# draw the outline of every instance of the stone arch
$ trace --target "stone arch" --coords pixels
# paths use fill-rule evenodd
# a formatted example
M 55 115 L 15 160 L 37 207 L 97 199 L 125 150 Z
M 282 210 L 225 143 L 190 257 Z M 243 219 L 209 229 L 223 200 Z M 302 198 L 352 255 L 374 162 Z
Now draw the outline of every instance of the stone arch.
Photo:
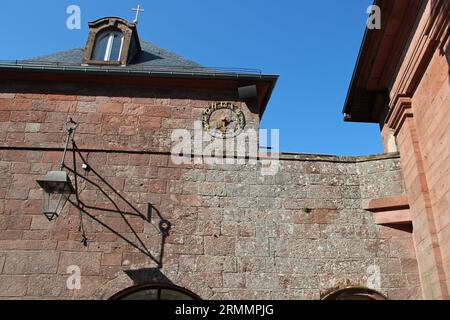
M 189 292 L 200 299 L 208 299 L 213 296 L 214 293 L 205 281 L 203 281 L 201 276 L 192 273 L 174 274 L 170 272 L 164 273 L 164 269 L 150 268 L 147 266 L 133 266 L 132 269 L 120 271 L 115 275 L 115 277 L 103 284 L 96 292 L 94 296 L 95 299 L 108 300 L 114 297 L 119 293 L 131 288 L 136 288 L 140 286 L 158 285 L 175 288 L 180 288 Z
M 178 286 L 166 284 L 150 283 L 147 284 L 130 287 L 122 291 L 117 293 L 109 299 L 112 300 L 123 300 L 128 298 L 130 300 L 138 300 L 136 299 L 145 300 L 202 300 L 198 295 L 191 291 L 187 289 Z M 148 299 L 144 298 L 148 295 Z M 169 295 L 171 298 L 168 299 Z
M 347 287 L 345 288 L 338 289 L 326 295 L 322 300 L 388 300 L 388 298 L 381 293 L 375 290 L 363 287 Z

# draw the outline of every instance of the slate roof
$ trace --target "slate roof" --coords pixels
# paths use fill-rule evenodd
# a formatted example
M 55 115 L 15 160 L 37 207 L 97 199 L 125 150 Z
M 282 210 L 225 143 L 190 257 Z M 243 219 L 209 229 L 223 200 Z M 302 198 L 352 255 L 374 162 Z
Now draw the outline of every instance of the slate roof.
M 175 71 L 211 71 L 211 69 L 204 67 L 197 63 L 184 58 L 174 53 L 159 47 L 152 43 L 147 41 L 140 41 L 142 50 L 126 67 L 121 67 L 119 68 L 154 70 Z M 52 54 L 38 57 L 24 61 L 27 63 L 37 63 L 52 64 L 76 66 L 80 66 L 84 56 L 84 47 L 60 52 Z M 94 68 L 100 68 L 97 64 Z M 111 66 L 105 66 L 105 68 L 111 68 Z
M 99 75 L 132 76 L 190 79 L 231 80 L 240 82 L 238 84 L 244 86 L 251 85 L 258 81 L 263 81 L 269 84 L 268 90 L 262 100 L 260 114 L 262 116 L 279 76 L 264 74 L 259 69 L 227 68 L 205 67 L 197 63 L 182 57 L 174 53 L 159 47 L 150 42 L 144 41 L 140 41 L 142 51 L 136 55 L 132 61 L 126 66 L 96 65 L 83 65 L 82 63 L 84 56 L 84 48 L 79 48 L 25 60 L 4 61 L 0 59 L 0 72 L 5 71 L 25 73 L 29 72 L 40 73 L 93 74 Z

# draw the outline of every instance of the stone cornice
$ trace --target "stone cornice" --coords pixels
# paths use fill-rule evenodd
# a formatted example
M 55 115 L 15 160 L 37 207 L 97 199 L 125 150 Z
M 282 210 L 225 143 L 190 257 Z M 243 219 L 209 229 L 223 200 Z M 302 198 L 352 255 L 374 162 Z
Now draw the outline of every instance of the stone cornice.
M 376 224 L 389 226 L 390 225 L 411 225 L 412 220 L 409 208 L 410 208 L 407 196 L 397 196 L 371 200 L 368 206 L 365 210 L 372 212 L 374 220 Z
M 277 155 L 280 161 L 293 161 L 318 162 L 359 164 L 357 163 L 373 162 L 387 160 L 396 160 L 400 159 L 399 153 L 389 153 L 365 156 L 343 156 L 312 154 L 305 154 L 281 153 Z M 101 148 L 95 146 L 81 145 L 79 147 L 79 151 L 85 153 L 100 153 L 143 154 L 166 156 L 171 156 L 170 151 L 158 149 L 159 148 L 131 147 Z M 63 152 L 64 148 L 60 146 L 59 142 L 51 143 L 45 142 L 46 146 L 39 146 L 35 143 L 16 143 L 12 146 L 5 142 L 5 143 L 0 142 L 0 151 L 4 150 L 25 151 L 48 152 Z M 273 155 L 270 156 L 265 153 L 258 153 L 258 160 L 269 160 L 274 159 Z M 195 154 L 191 154 L 187 157 L 192 157 L 196 156 Z
M 431 38 L 436 40 L 440 42 L 442 47 L 447 42 L 449 35 L 450 8 L 450 2 L 447 0 L 435 0 L 434 8 L 433 6 L 432 11 L 432 23 L 428 25 L 426 32 Z
M 410 97 L 406 96 L 397 96 L 392 107 L 391 108 L 389 113 L 387 117 L 387 123 L 388 127 L 394 130 L 394 135 L 396 136 L 401 128 L 404 122 L 407 117 L 413 117 L 412 106 L 412 102 Z
M 409 199 L 405 196 L 398 196 L 396 197 L 389 197 L 377 199 L 372 199 L 369 204 L 368 208 L 364 209 L 371 212 L 378 212 L 389 211 L 409 209 L 410 208 L 408 200 Z

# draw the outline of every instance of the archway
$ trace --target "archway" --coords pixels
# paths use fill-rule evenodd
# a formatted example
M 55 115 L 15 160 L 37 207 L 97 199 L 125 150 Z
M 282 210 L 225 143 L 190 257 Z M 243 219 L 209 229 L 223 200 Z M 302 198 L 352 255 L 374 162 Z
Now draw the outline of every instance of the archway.
M 384 295 L 374 290 L 366 288 L 360 287 L 349 287 L 347 288 L 339 289 L 325 296 L 322 300 L 379 300 L 389 300 Z
M 202 300 L 199 296 L 192 292 L 186 289 L 177 286 L 164 284 L 146 284 L 128 288 L 116 294 L 109 299 L 112 300 L 176 300 L 180 301 L 187 300 Z

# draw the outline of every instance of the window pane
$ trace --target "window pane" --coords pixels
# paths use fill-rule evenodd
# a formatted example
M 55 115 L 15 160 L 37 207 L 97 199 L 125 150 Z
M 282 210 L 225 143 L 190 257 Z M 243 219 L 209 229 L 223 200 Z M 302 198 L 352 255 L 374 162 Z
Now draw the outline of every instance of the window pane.
M 107 48 L 109 38 L 109 34 L 106 34 L 97 39 L 92 57 L 93 60 L 104 61 L 105 55 Z
M 119 299 L 124 300 L 170 300 L 189 301 L 196 300 L 192 297 L 191 297 L 184 293 L 177 290 L 167 289 L 159 289 L 156 288 L 152 289 L 143 289 L 129 294 Z
M 161 294 L 160 299 L 163 300 L 170 300 L 187 301 L 194 300 L 194 299 L 181 292 L 176 291 L 167 289 L 161 289 Z
M 147 289 L 149 290 L 144 290 L 135 292 L 121 299 L 126 300 L 158 300 L 158 289 Z
M 115 33 L 113 36 L 113 41 L 111 50 L 110 61 L 119 61 L 120 57 L 120 51 L 122 43 L 122 35 Z

